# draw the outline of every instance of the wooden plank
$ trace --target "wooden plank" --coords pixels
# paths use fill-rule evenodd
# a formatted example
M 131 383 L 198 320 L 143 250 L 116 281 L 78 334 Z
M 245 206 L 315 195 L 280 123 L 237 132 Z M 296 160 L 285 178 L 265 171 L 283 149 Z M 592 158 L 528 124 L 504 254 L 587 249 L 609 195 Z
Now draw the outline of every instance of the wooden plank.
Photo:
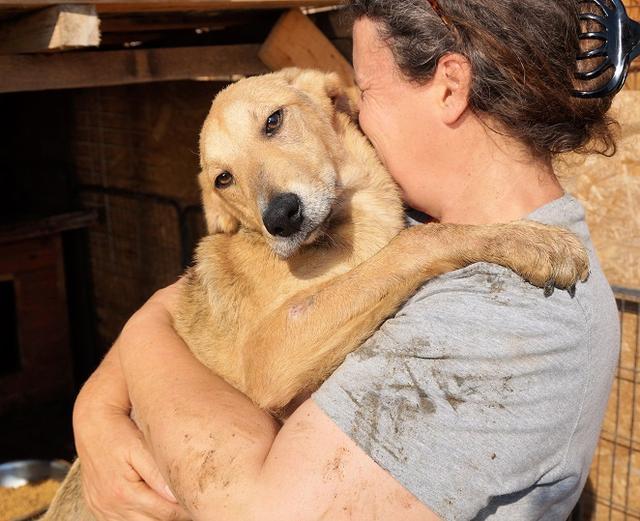
M 354 85 L 354 73 L 351 65 L 312 21 L 298 9 L 293 9 L 282 15 L 260 50 L 259 57 L 270 69 L 275 70 L 290 66 L 305 67 L 337 72 L 347 84 Z
M 11 242 L 22 241 L 28 239 L 56 234 L 66 231 L 74 230 L 87 227 L 97 222 L 98 218 L 97 212 L 93 211 L 78 211 L 48 217 L 32 221 L 16 222 L 10 224 L 0 225 L 0 244 Z
M 6 243 L 0 245 L 0 273 L 5 279 L 7 274 L 13 274 L 38 270 L 55 263 L 56 255 L 51 245 L 58 239 L 58 235 L 29 239 L 22 241 Z
M 257 56 L 259 45 L 234 45 L 115 51 L 95 52 L 85 52 L 45 55 L 14 55 L 0 56 L 0 92 L 30 91 L 114 85 L 160 81 L 183 80 L 233 81 L 242 77 L 269 72 Z
M 98 13 L 119 13 L 177 11 L 204 10 L 253 9 L 264 9 L 298 7 L 322 7 L 342 4 L 346 0 L 188 0 L 184 1 L 148 0 L 95 0 L 90 3 L 96 5 Z M 13 0 L 0 0 L 0 12 L 5 10 L 32 9 L 54 5 L 58 2 L 50 0 L 24 0 L 20 2 Z M 87 2 L 82 0 L 65 0 L 66 4 L 82 4 Z
M 134 2 L 121 1 L 98 3 L 97 8 L 99 13 L 158 12 L 168 12 L 208 10 L 255 9 L 267 9 L 301 7 L 316 7 L 331 6 L 343 3 L 339 0 L 254 0 L 237 0 L 225 1 L 199 0 L 164 2 L 153 0 L 141 0 Z
M 235 11 L 197 11 L 195 12 L 165 13 L 136 13 L 128 15 L 124 14 L 105 14 L 101 19 L 101 29 L 103 34 L 110 33 L 132 33 L 174 30 L 186 30 L 204 28 L 210 31 L 225 29 L 232 27 L 254 24 L 264 24 L 264 11 L 243 11 L 239 13 Z
M 58 5 L 21 17 L 17 20 L 4 22 L 0 27 L 0 53 L 22 53 L 56 51 L 84 47 L 99 46 L 100 40 L 99 19 L 94 5 Z
M 127 48 L 127 42 L 136 42 L 131 46 L 139 49 L 158 46 L 158 42 L 173 42 L 171 46 L 253 43 L 262 43 L 283 11 L 279 9 L 264 9 L 262 10 L 191 11 L 171 12 L 121 13 L 104 13 L 100 16 L 103 48 L 118 49 Z

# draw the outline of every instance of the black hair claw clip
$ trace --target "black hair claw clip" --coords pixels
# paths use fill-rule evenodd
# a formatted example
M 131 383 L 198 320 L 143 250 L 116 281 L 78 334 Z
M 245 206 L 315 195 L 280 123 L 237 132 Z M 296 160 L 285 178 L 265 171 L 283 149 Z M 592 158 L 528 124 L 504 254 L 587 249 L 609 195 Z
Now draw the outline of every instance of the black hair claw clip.
M 597 98 L 614 94 L 622 88 L 627 78 L 629 66 L 634 59 L 640 55 L 640 24 L 628 17 L 626 10 L 621 0 L 610 0 L 613 7 L 608 6 L 605 0 L 580 0 L 581 5 L 589 4 L 597 6 L 602 14 L 582 12 L 579 16 L 582 21 L 595 22 L 601 26 L 600 30 L 587 30 L 579 34 L 579 40 L 598 40 L 602 42 L 601 46 L 584 52 L 576 57 L 578 61 L 594 58 L 604 58 L 593 70 L 576 73 L 576 77 L 581 80 L 594 80 L 606 73 L 609 69 L 613 69 L 613 75 L 607 83 L 594 90 L 574 91 L 574 96 L 582 98 Z

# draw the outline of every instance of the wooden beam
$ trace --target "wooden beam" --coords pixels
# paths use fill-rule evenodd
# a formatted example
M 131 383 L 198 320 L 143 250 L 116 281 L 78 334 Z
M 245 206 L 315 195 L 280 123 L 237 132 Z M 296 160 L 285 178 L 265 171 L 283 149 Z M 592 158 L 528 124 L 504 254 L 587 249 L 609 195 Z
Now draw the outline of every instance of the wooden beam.
M 106 15 L 101 16 L 101 28 L 103 35 L 107 33 L 133 33 L 178 30 L 191 30 L 205 27 L 209 30 L 220 30 L 232 27 L 254 24 L 264 27 L 265 19 L 264 11 L 255 11 L 251 10 L 239 13 L 235 11 L 205 11 L 170 13 L 142 13 Z
M 66 213 L 31 221 L 19 221 L 4 225 L 0 225 L 0 245 L 5 243 L 14 242 L 45 236 L 49 236 L 67 231 L 88 227 L 94 224 L 98 221 L 98 215 L 96 211 L 81 211 Z
M 14 55 L 0 56 L 0 92 L 30 91 L 114 85 L 160 81 L 186 80 L 233 81 L 242 77 L 269 72 L 257 56 L 259 45 L 224 45 L 216 46 L 94 52 L 84 52 L 44 55 Z
M 0 24 L 0 53 L 25 53 L 55 51 L 83 47 L 99 46 L 100 41 L 99 19 L 94 5 L 58 5 Z
M 93 0 L 91 3 L 96 5 L 99 14 L 103 12 L 123 13 L 157 11 L 223 10 L 234 9 L 263 9 L 297 7 L 321 7 L 342 4 L 347 0 L 187 0 L 183 1 L 175 0 L 171 1 L 163 0 Z M 21 1 L 11 0 L 0 0 L 0 11 L 7 9 L 32 9 L 54 5 L 58 2 L 51 0 L 25 0 Z M 65 3 L 72 4 L 84 4 L 87 0 L 66 0 Z
M 258 55 L 263 62 L 272 70 L 277 70 L 284 67 L 293 66 L 337 72 L 348 85 L 354 85 L 354 74 L 352 66 L 342 55 L 325 35 L 317 28 L 313 22 L 298 9 L 292 9 L 281 17 L 262 46 Z

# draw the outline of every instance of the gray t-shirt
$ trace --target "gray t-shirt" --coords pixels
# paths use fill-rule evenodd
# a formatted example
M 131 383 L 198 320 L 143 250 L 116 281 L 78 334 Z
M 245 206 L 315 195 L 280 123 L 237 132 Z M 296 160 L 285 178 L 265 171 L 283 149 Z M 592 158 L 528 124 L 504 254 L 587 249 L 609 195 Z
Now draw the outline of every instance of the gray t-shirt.
M 587 477 L 608 398 L 619 352 L 619 326 L 615 301 L 594 252 L 580 202 L 567 195 L 536 210 L 529 219 L 565 227 L 577 234 L 590 251 L 591 275 L 587 283 L 578 284 L 575 298 L 558 289 L 550 298 L 512 272 L 497 265 L 478 263 L 428 282 L 358 350 L 353 352 L 313 396 L 316 403 L 363 449 L 407 489 L 445 520 L 565 520 L 576 502 Z

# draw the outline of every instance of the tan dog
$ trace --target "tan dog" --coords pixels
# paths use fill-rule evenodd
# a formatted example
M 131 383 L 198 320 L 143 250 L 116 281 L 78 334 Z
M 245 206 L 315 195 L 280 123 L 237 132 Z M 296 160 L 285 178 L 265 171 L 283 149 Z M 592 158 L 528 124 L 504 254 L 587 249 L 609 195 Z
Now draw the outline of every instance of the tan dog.
M 567 231 L 528 222 L 481 226 L 431 224 L 406 228 L 399 191 L 355 123 L 352 106 L 336 75 L 288 69 L 276 73 L 243 80 L 219 93 L 201 131 L 201 187 L 209 233 L 198 246 L 195 266 L 187 272 L 179 313 L 174 317 L 176 329 L 199 360 L 265 409 L 280 415 L 291 401 L 316 389 L 322 381 L 424 282 L 437 275 L 480 261 L 494 262 L 513 269 L 535 285 L 569 288 L 588 274 L 588 257 L 577 239 Z M 83 505 L 77 462 L 44 520 L 81 521 L 93 519 Z

